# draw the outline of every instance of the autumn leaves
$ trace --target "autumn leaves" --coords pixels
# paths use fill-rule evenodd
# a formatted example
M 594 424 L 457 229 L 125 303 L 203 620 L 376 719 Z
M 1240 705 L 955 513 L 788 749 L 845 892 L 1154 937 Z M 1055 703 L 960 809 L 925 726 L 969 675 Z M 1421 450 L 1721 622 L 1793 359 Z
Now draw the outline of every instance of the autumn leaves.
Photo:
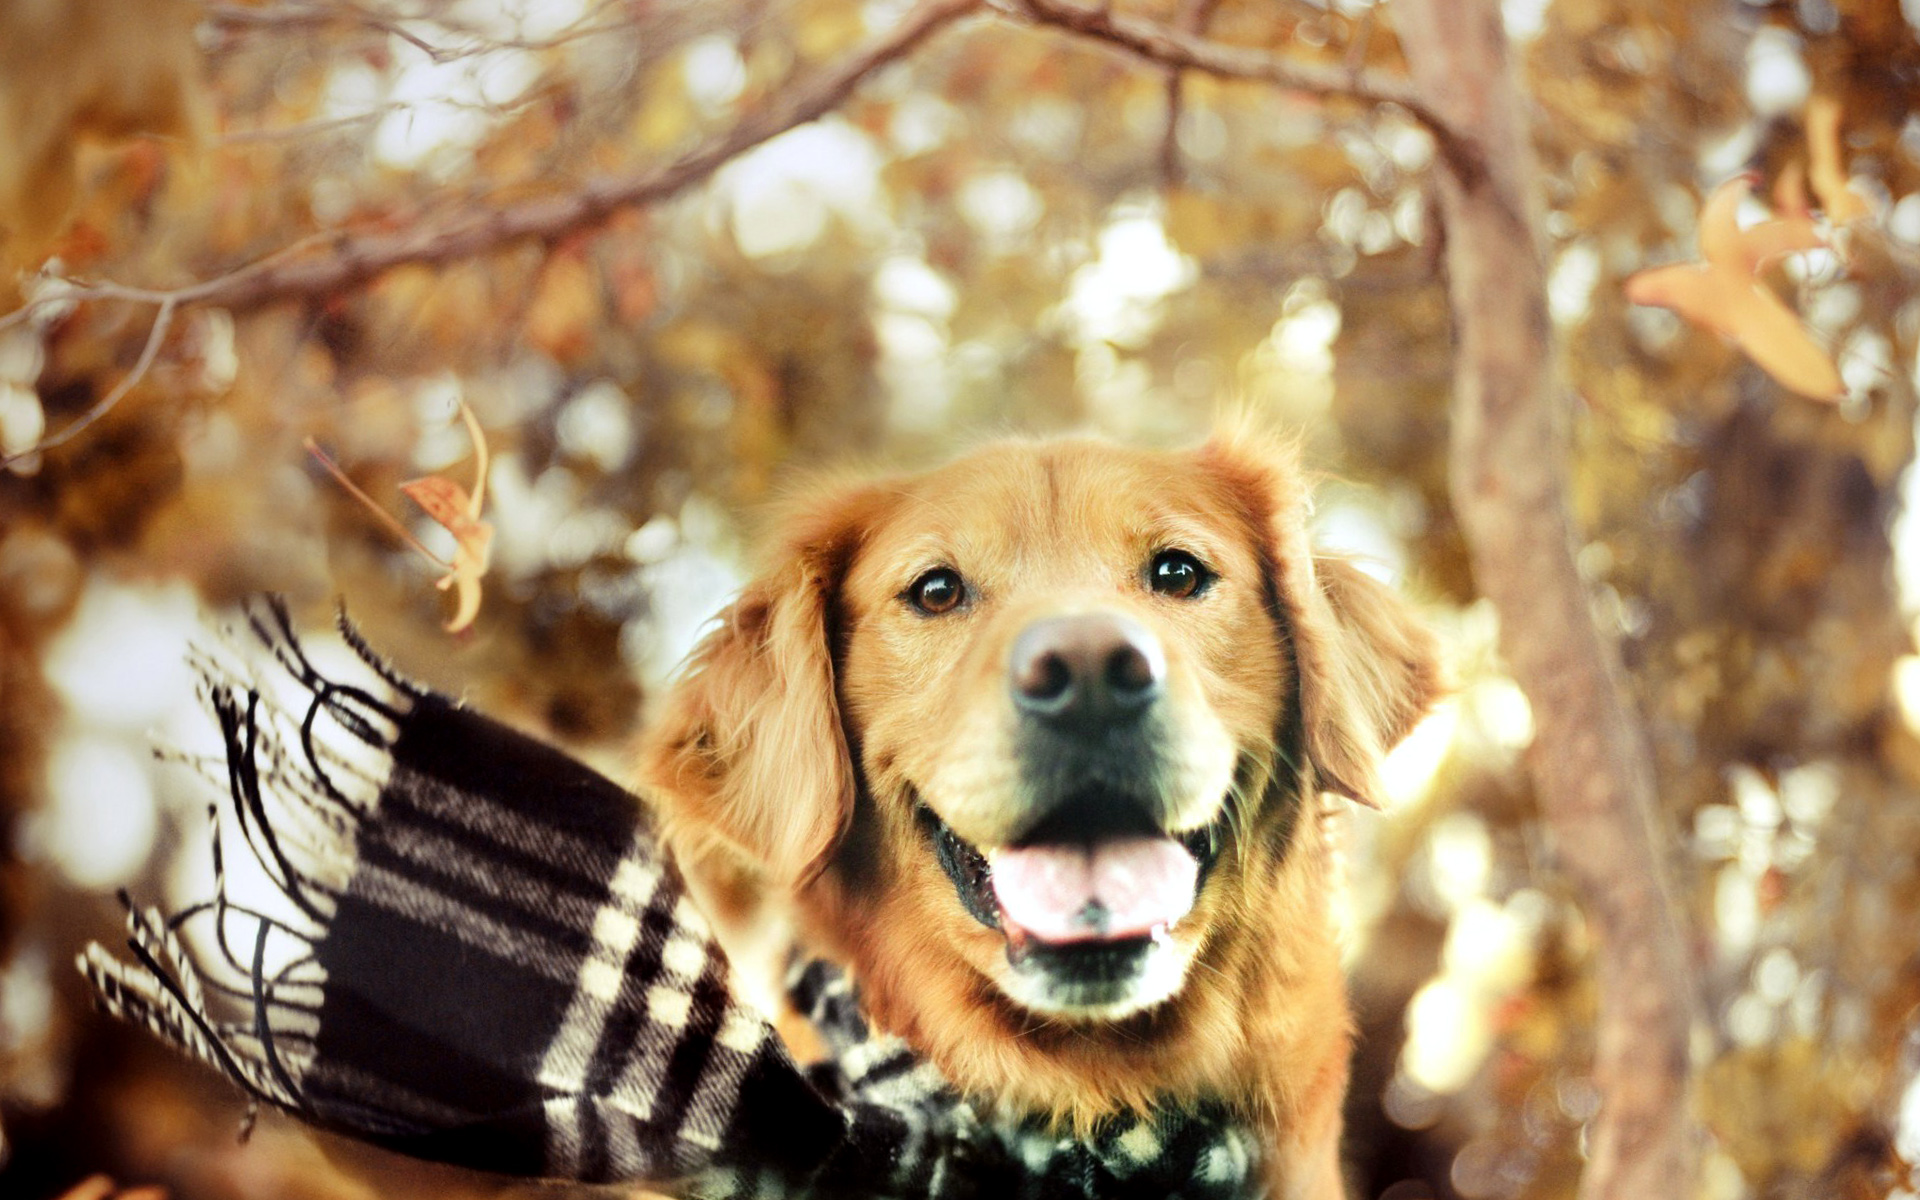
M 1840 133 L 1841 112 L 1837 103 L 1826 97 L 1814 97 L 1807 106 L 1808 161 L 1805 169 L 1796 164 L 1774 181 L 1775 214 L 1742 228 L 1738 216 L 1751 197 L 1756 177 L 1747 174 L 1725 182 L 1708 197 L 1699 216 L 1700 261 L 1659 267 L 1639 272 L 1625 282 L 1625 295 L 1632 303 L 1669 308 L 1693 324 L 1725 336 L 1780 385 L 1810 399 L 1838 402 L 1848 391 L 1830 354 L 1815 340 L 1798 315 L 1767 282 L 1766 274 L 1788 256 L 1809 250 L 1841 250 L 1833 234 L 1870 215 L 1870 206 L 1847 182 Z M 1825 220 L 1817 219 L 1806 195 L 1810 186 Z

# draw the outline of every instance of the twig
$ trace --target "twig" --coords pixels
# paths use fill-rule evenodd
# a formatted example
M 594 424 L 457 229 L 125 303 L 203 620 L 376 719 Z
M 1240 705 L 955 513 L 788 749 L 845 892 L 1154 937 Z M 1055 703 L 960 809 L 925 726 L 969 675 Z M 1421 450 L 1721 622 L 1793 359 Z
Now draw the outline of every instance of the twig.
M 207 289 L 220 280 L 169 290 L 141 288 L 108 281 L 86 283 L 59 276 L 42 276 L 35 294 L 18 309 L 0 317 L 0 331 L 29 321 L 46 309 L 76 306 L 83 302 L 102 299 L 154 305 L 157 311 L 140 358 L 128 375 L 75 422 L 57 434 L 42 438 L 33 446 L 0 459 L 0 471 L 66 442 L 107 414 L 149 371 L 179 308 L 204 302 Z M 272 262 L 305 249 L 328 235 L 310 235 L 257 261 L 255 265 Z
M 400 519 L 394 516 L 352 480 L 338 463 L 311 436 L 303 440 L 304 449 L 346 490 L 380 521 L 392 534 L 433 563 L 448 571 L 453 570 L 453 564 L 439 556 L 415 536 Z
M 83 414 L 56 434 L 42 438 L 32 447 L 0 459 L 0 469 L 4 469 L 67 442 L 106 415 L 150 370 L 169 331 L 179 303 L 171 297 L 161 300 L 140 356 L 127 375 Z
M 1528 762 L 1559 869 L 1571 883 L 1594 932 L 1599 1001 L 1593 1073 L 1603 1100 L 1590 1132 L 1580 1200 L 1640 1200 L 1694 1193 L 1699 1141 L 1688 1108 L 1691 1021 L 1697 1004 L 1693 966 L 1654 835 L 1659 817 L 1652 758 L 1642 727 L 1625 700 L 1618 644 L 1594 623 L 1587 588 L 1573 561 L 1574 532 L 1566 464 L 1569 442 L 1556 383 L 1533 155 L 1497 0 L 1396 0 L 1393 11 L 1415 83 L 1460 135 L 1478 142 L 1483 174 L 1469 179 L 1448 159 L 1438 164 L 1434 184 L 1445 212 L 1446 254 L 1456 345 L 1449 481 L 1477 586 L 1500 616 L 1500 647 L 1538 719 Z
M 489 451 L 486 437 L 473 411 L 465 402 L 460 401 L 460 413 L 475 449 L 475 483 L 470 495 L 470 515 L 477 520 L 484 508 L 485 491 L 489 473 Z
M 1166 70 L 1166 120 L 1160 156 L 1163 181 L 1169 188 L 1181 182 L 1183 170 L 1178 138 L 1178 128 L 1185 109 L 1184 68 L 1170 65 Z M 1185 0 L 1176 22 L 1180 30 L 1195 35 L 1203 34 L 1221 0 Z
M 231 146 L 282 141 L 320 136 L 340 130 L 364 125 L 398 111 L 416 106 L 410 102 L 390 102 L 362 112 L 331 118 L 320 119 L 281 126 L 234 130 L 220 134 L 213 141 L 216 145 Z
M 544 101 L 538 89 L 531 89 L 517 98 L 506 102 L 471 101 L 442 96 L 419 100 L 390 101 L 359 112 L 283 125 L 228 131 L 208 140 L 205 144 L 231 146 L 275 142 L 314 137 L 380 120 L 397 112 L 416 112 L 433 109 L 475 113 L 496 119 L 523 111 Z M 186 139 L 173 135 L 141 134 L 158 141 L 182 141 Z
M 396 112 L 442 109 L 460 112 L 473 112 L 496 118 L 523 110 L 540 101 L 538 93 L 530 93 L 508 103 L 457 100 L 443 96 L 429 100 L 388 102 L 360 112 L 291 124 L 230 131 L 211 139 L 209 145 L 232 146 L 276 142 L 315 137 L 380 120 Z M 162 140 L 177 140 L 169 137 Z
M 1113 12 L 1103 4 L 1090 5 L 1071 0 L 987 0 L 1003 16 L 1057 29 L 1114 47 L 1161 66 L 1198 70 L 1217 77 L 1261 82 L 1322 97 L 1345 97 L 1359 102 L 1396 104 L 1432 132 L 1444 156 L 1459 157 L 1461 165 L 1471 170 L 1475 151 L 1469 142 L 1456 136 L 1447 121 L 1405 77 L 1275 55 L 1258 49 L 1215 42 L 1159 21 Z
M 210 297 L 217 299 L 220 289 L 229 278 L 282 261 L 322 243 L 339 243 L 341 234 L 323 231 L 305 236 L 286 246 L 274 250 L 227 275 L 199 283 L 172 289 L 145 288 L 106 280 L 92 281 L 56 275 L 39 276 L 40 290 L 16 310 L 0 317 L 0 331 L 31 319 L 43 309 L 60 306 L 73 306 L 93 300 L 114 300 L 158 306 L 170 303 L 183 307 L 209 302 Z
M 294 32 L 346 22 L 356 23 L 369 31 L 398 38 L 437 63 L 444 64 L 501 50 L 545 51 L 600 34 L 623 30 L 635 23 L 631 19 L 586 23 L 590 14 L 548 38 L 502 38 L 473 35 L 474 41 L 460 46 L 442 46 L 428 40 L 407 27 L 422 22 L 396 17 L 348 0 L 336 0 L 331 4 L 289 4 L 258 8 L 237 4 L 211 4 L 205 10 L 208 21 L 232 29 L 288 31 Z M 457 33 L 442 17 L 428 19 Z

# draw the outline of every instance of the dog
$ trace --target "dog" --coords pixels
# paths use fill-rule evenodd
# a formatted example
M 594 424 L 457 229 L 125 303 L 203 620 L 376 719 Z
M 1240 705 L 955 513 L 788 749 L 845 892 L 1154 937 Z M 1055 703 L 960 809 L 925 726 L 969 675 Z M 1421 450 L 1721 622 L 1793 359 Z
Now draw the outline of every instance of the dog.
M 694 653 L 639 747 L 639 778 L 684 869 L 737 918 L 759 897 L 782 908 L 806 948 L 847 965 L 874 1024 L 907 1040 L 967 1096 L 1084 1133 L 1115 1113 L 1191 1103 L 1223 1103 L 1264 1140 L 1267 1195 L 1329 1200 L 1342 1194 L 1338 1150 L 1352 1033 L 1328 899 L 1336 881 L 1324 795 L 1380 804 L 1379 762 L 1444 690 L 1435 641 L 1394 594 L 1347 562 L 1309 549 L 1307 485 L 1292 448 L 1272 436 L 1236 427 L 1189 451 L 1151 451 L 1076 439 L 995 443 L 921 475 L 826 483 L 794 501 L 778 524 L 765 565 Z

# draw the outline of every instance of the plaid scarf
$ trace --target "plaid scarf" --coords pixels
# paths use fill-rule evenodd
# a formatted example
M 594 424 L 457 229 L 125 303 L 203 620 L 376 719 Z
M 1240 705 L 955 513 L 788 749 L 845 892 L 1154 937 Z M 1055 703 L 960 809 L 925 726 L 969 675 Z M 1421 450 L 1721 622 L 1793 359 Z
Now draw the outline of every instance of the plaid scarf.
M 266 673 L 195 652 L 204 698 L 225 737 L 225 755 L 198 764 L 225 788 L 225 818 L 216 810 L 213 896 L 172 915 L 128 903 L 131 962 L 91 944 L 78 962 L 103 1006 L 217 1069 L 255 1098 L 317 1125 L 414 1156 L 525 1176 L 648 1183 L 699 1197 L 876 1196 L 1050 1200 L 1133 1197 L 1222 1200 L 1257 1195 L 1259 1146 L 1253 1134 L 1216 1104 L 1114 1117 L 1089 1137 L 1060 1136 L 1035 1119 L 1001 1115 L 962 1096 L 903 1043 L 868 1029 L 851 982 L 825 962 L 797 965 L 790 994 L 831 1046 L 829 1061 L 800 1068 L 762 1015 L 734 995 L 725 958 L 633 796 L 569 757 L 399 677 L 341 620 L 342 633 L 367 668 L 354 683 L 323 675 L 296 638 L 284 605 L 272 601 L 247 615 L 271 665 Z M 237 839 L 271 882 L 271 906 L 230 885 L 221 842 Z

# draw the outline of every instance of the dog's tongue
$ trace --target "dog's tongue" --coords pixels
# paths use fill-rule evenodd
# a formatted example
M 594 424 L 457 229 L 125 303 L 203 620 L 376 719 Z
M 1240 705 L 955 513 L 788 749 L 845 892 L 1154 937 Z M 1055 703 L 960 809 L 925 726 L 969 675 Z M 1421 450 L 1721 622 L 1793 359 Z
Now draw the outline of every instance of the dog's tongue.
M 1054 943 L 1141 937 L 1184 916 L 1194 903 L 1199 864 L 1180 844 L 1167 837 L 1132 837 L 1091 844 L 1044 844 L 999 852 L 991 858 L 991 883 L 1005 921 L 1039 940 Z

